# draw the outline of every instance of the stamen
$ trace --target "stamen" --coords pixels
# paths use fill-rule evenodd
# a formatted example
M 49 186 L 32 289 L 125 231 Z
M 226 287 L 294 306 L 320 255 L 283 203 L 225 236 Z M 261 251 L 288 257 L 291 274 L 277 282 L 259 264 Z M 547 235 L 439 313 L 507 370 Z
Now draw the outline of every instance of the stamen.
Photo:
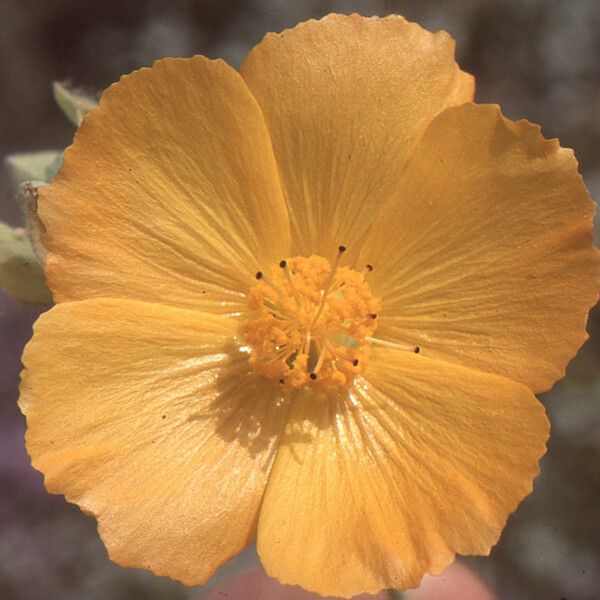
M 325 292 L 324 297 L 326 296 L 329 291 L 334 280 L 343 254 L 345 253 L 347 249 L 343 244 L 338 247 L 338 253 L 331 268 L 329 276 L 324 292 Z
M 283 290 L 277 285 L 274 284 L 272 279 L 268 277 L 263 273 L 261 273 L 262 276 L 260 280 L 267 284 L 270 288 L 276 292 L 278 296 L 283 296 L 284 294 Z
M 282 310 L 279 306 L 274 304 L 270 301 L 264 300 L 264 305 L 270 310 L 270 314 L 276 318 L 283 321 L 290 316 Z
M 420 351 L 420 347 L 411 345 L 393 342 L 387 341 L 372 337 L 366 337 L 365 340 L 370 342 L 373 344 L 385 347 L 406 351 L 417 353 L 421 352 Z
M 363 324 L 371 322 L 377 318 L 377 314 L 372 313 L 359 320 L 353 319 L 345 320 L 340 323 L 341 327 L 346 327 L 351 326 L 357 324 Z
M 381 308 L 379 300 L 373 296 L 361 273 L 341 264 L 342 255 L 347 251 L 345 246 L 339 246 L 337 256 L 331 263 L 319 256 L 286 258 L 278 261 L 270 269 L 256 273 L 257 284 L 248 293 L 249 315 L 243 326 L 244 342 L 250 350 L 249 360 L 254 372 L 270 379 L 279 384 L 283 393 L 289 393 L 306 386 L 325 390 L 346 388 L 365 368 L 368 361 L 370 341 L 366 338 L 375 334 L 378 324 L 375 319 Z
M 338 253 L 332 266 L 329 275 L 325 288 L 321 292 L 321 301 L 311 327 L 316 324 L 322 312 L 325 305 L 325 302 L 330 291 L 336 275 L 342 255 L 346 252 L 347 248 L 343 245 L 338 246 Z
M 310 346 L 311 340 L 311 332 L 309 329 L 306 333 L 306 335 L 302 349 L 302 353 L 307 354 L 309 353 Z
M 282 290 L 276 285 L 275 285 L 273 281 L 265 275 L 262 271 L 258 271 L 255 275 L 255 278 L 263 282 L 273 289 L 280 297 L 283 293 Z
M 295 301 L 297 306 L 301 306 L 301 302 L 296 289 L 294 285 L 292 274 L 289 268 L 286 260 L 281 260 L 279 264 L 280 268 L 284 270 L 287 280 L 289 284 L 292 295 Z
M 320 370 L 323 365 L 324 360 L 326 352 L 326 348 L 324 345 L 320 353 L 316 364 L 312 372 L 316 376 Z

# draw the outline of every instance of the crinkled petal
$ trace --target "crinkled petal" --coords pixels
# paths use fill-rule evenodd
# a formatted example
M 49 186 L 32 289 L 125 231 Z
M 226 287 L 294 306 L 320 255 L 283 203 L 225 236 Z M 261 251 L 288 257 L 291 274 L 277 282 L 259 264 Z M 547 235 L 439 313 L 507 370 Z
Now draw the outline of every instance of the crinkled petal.
M 588 311 L 597 300 L 600 281 L 599 254 L 592 246 L 592 218 L 594 209 L 578 171 L 572 151 L 561 148 L 556 140 L 544 140 L 538 127 L 524 121 L 512 122 L 502 116 L 497 106 L 467 105 L 447 109 L 431 124 L 418 145 L 400 186 L 374 225 L 363 249 L 362 260 L 376 266 L 369 276 L 374 293 L 383 299 L 377 336 L 420 346 L 425 355 L 513 378 L 540 392 L 547 389 L 564 374 L 565 366 L 587 337 L 585 330 Z
M 288 254 L 290 241 L 288 220 L 270 140 L 261 111 L 240 75 L 222 61 L 211 61 L 199 56 L 189 59 L 166 59 L 124 77 L 104 93 L 99 108 L 92 111 L 85 119 L 65 157 L 64 165 L 50 186 L 40 191 L 39 211 L 48 233 L 45 240 L 49 253 L 46 275 L 57 302 L 98 296 L 128 298 L 210 310 L 233 310 L 256 271 Z
M 254 538 L 257 513 L 271 465 L 273 451 L 284 422 L 284 406 L 272 385 L 249 376 L 247 357 L 232 347 L 237 323 L 225 317 L 128 300 L 93 299 L 59 304 L 37 321 L 33 338 L 25 350 L 20 405 L 28 420 L 27 445 L 34 467 L 44 473 L 47 490 L 65 495 L 67 499 L 98 518 L 100 534 L 112 559 L 121 565 L 145 568 L 191 585 L 205 582 L 213 572 Z
M 473 100 L 474 80 L 458 68 L 454 58 L 454 42 L 446 32 L 431 33 L 397 15 L 381 18 L 332 14 L 319 21 L 308 21 L 280 34 L 269 34 L 247 56 L 241 67 L 241 73 L 259 102 L 267 120 L 280 170 L 283 188 L 290 212 L 295 254 L 332 256 L 338 244 L 347 244 L 351 253 L 356 249 L 380 208 L 399 184 L 403 170 L 426 126 L 446 106 Z
M 498 538 L 509 514 L 531 489 L 550 428 L 542 406 L 526 386 L 498 376 L 396 350 L 381 350 L 372 357 L 368 372 L 369 382 L 361 378 L 347 397 L 323 398 L 306 394 L 295 399 L 267 487 L 258 525 L 258 552 L 268 573 L 285 583 L 296 584 L 324 595 L 348 596 L 388 588 L 416 587 L 425 573 L 439 574 L 453 559 L 456 554 L 487 554 Z

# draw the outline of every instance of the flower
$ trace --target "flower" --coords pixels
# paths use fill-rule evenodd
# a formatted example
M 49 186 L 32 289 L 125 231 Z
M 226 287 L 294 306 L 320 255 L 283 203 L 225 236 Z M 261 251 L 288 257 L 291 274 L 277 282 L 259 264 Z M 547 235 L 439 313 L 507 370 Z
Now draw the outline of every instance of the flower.
M 163 60 L 112 85 L 83 123 L 53 183 L 40 191 L 39 211 L 47 230 L 47 279 L 57 305 L 38 321 L 25 355 L 20 405 L 28 420 L 27 444 L 35 467 L 44 473 L 46 486 L 97 517 L 100 533 L 113 560 L 193 584 L 205 582 L 218 567 L 256 537 L 259 554 L 269 575 L 319 593 L 341 595 L 417 586 L 424 572 L 439 573 L 459 554 L 488 554 L 509 515 L 531 490 L 550 427 L 535 393 L 550 388 L 585 339 L 586 314 L 598 297 L 598 254 L 591 245 L 592 206 L 571 151 L 543 138 L 537 125 L 505 119 L 496 106 L 473 105 L 474 80 L 455 65 L 452 39 L 445 33 L 431 34 L 398 16 L 381 19 L 332 15 L 265 38 L 246 58 L 239 73 L 223 62 L 200 58 Z

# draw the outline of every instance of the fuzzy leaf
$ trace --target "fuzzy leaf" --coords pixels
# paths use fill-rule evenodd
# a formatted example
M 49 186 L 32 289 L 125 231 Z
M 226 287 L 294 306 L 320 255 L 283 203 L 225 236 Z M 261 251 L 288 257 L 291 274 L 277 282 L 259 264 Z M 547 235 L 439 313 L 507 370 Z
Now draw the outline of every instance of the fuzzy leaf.
M 13 228 L 0 221 L 0 287 L 22 301 L 35 304 L 50 304 L 52 300 L 51 295 L 44 282 L 43 270 L 36 257 L 25 230 L 21 228 Z
M 15 154 L 6 157 L 5 162 L 12 182 L 15 188 L 28 181 L 38 181 L 47 183 L 52 179 L 60 167 L 62 163 L 63 152 L 58 150 L 50 150 L 29 153 Z
M 97 107 L 98 103 L 96 99 L 76 89 L 70 87 L 64 83 L 53 82 L 53 92 L 55 100 L 65 115 L 74 125 L 79 126 L 84 116 L 91 110 Z

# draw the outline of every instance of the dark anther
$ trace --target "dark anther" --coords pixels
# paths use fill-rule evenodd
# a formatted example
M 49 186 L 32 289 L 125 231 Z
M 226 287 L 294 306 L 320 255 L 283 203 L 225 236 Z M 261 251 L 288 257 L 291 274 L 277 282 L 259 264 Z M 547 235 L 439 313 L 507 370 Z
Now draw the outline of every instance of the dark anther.
M 317 374 L 313 372 L 311 373 L 310 374 L 310 379 L 312 380 L 316 380 L 317 378 Z
M 359 362 L 359 360 L 358 359 L 354 359 L 352 362 L 353 366 L 358 366 Z
M 372 313 L 368 316 L 374 320 L 375 318 L 376 320 L 378 315 L 376 313 Z
M 263 273 L 259 271 L 255 274 L 255 278 L 258 280 L 262 279 L 263 275 Z
M 373 265 L 369 264 L 367 264 L 366 267 L 367 271 L 372 272 L 374 268 Z
M 282 268 L 286 268 L 287 264 L 287 261 L 285 260 L 281 260 L 279 264 L 280 267 Z
M 285 382 L 284 378 L 280 378 L 282 379 L 279 379 L 279 384 L 283 385 Z
M 414 352 L 418 354 L 420 351 L 420 347 L 418 346 L 416 346 L 414 350 Z
M 342 245 L 341 244 L 338 248 L 338 249 L 340 253 L 344 253 L 347 249 L 346 246 Z

